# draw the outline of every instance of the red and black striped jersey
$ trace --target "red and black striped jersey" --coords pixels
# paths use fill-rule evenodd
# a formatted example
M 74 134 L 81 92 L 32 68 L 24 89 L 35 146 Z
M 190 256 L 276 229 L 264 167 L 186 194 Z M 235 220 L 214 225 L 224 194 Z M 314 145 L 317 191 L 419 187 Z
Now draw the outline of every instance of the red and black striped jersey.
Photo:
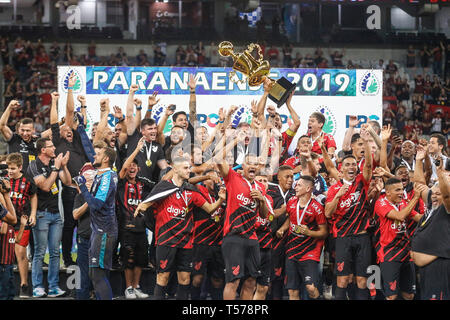
M 37 187 L 33 181 L 29 179 L 23 174 L 20 178 L 16 179 L 11 178 L 9 179 L 11 187 L 10 196 L 11 201 L 15 209 L 18 223 L 15 225 L 15 229 L 19 231 L 20 225 L 20 216 L 25 215 L 30 216 L 31 212 L 31 198 L 37 191 Z M 31 229 L 27 225 L 26 230 Z
M 8 224 L 7 225 L 7 229 L 5 234 L 0 234 L 0 264 L 2 264 L 9 265 L 14 263 L 15 261 L 15 234 L 14 227 Z M 0 221 L 0 226 L 7 222 L 4 222 Z
M 336 210 L 333 214 L 333 233 L 334 237 L 344 237 L 360 233 L 368 228 L 370 215 L 369 204 L 367 197 L 369 185 L 369 182 L 365 180 L 362 173 L 358 174 L 346 193 L 339 200 Z M 343 185 L 343 181 L 340 181 L 329 188 L 327 196 L 326 203 L 333 201 L 337 193 Z
M 263 218 L 258 215 L 256 221 L 256 232 L 260 246 L 260 249 L 271 249 L 273 244 L 273 238 L 271 226 L 271 221 L 267 218 L 269 217 Z M 266 195 L 266 197 L 269 201 L 272 207 L 273 207 L 273 199 L 268 195 Z
M 145 232 L 145 222 L 143 216 L 138 216 L 134 219 L 134 213 L 138 205 L 147 197 L 151 190 L 152 186 L 150 182 L 145 178 L 137 177 L 135 183 L 131 183 L 126 179 L 119 179 L 116 196 L 116 205 L 118 213 L 118 221 L 120 229 L 125 229 L 136 232 Z
M 315 231 L 319 230 L 319 225 L 323 225 L 327 224 L 326 218 L 324 214 L 324 207 L 312 197 L 304 209 L 299 207 L 298 213 L 297 210 L 297 206 L 299 198 L 295 196 L 288 201 L 286 209 L 290 220 L 290 225 L 288 237 L 286 245 L 286 257 L 291 260 L 302 261 L 310 260 L 319 261 L 324 241 L 323 239 L 319 240 L 319 239 L 303 235 L 295 232 L 296 228 L 300 225 L 306 225 L 310 230 Z
M 183 192 L 177 191 L 163 199 L 154 203 L 153 206 L 155 209 L 156 218 L 155 233 L 156 245 L 181 248 L 190 249 L 193 245 L 193 231 L 194 227 L 193 210 L 192 211 L 193 206 L 201 207 L 206 201 L 204 197 L 199 193 L 194 191 L 184 190 Z
M 200 244 L 212 246 L 217 246 L 221 245 L 223 232 L 224 216 L 225 211 L 224 204 L 211 214 L 210 214 L 198 207 L 194 208 L 194 226 L 193 241 L 194 245 L 196 244 Z M 219 196 L 211 195 L 207 188 L 202 185 L 196 185 L 199 191 L 209 204 L 215 203 Z
M 408 261 L 412 261 L 410 255 L 410 238 L 407 231 L 407 221 L 416 215 L 416 211 L 412 210 L 408 217 L 402 222 L 391 219 L 387 217 L 387 214 L 393 210 L 402 210 L 407 204 L 403 199 L 397 208 L 384 196 L 381 196 L 377 201 L 375 205 L 375 213 L 379 218 L 380 241 L 379 242 L 380 246 L 377 252 L 378 263 L 395 261 L 399 262 Z
M 240 175 L 230 168 L 228 174 L 225 179 L 224 179 L 227 191 L 227 202 L 223 237 L 229 234 L 238 235 L 244 238 L 257 240 L 256 229 L 256 221 L 258 214 L 258 209 L 257 204 L 250 195 L 251 190 L 257 188 L 265 196 L 264 186 L 255 180 L 251 185 Z
M 295 191 L 292 189 L 288 190 L 284 195 L 281 188 L 278 184 L 270 183 L 267 190 L 267 194 L 271 197 L 273 201 L 273 209 L 275 210 L 281 208 L 291 197 L 295 196 Z M 273 240 L 272 245 L 272 249 L 276 250 L 282 246 L 284 247 L 287 237 L 287 233 L 283 233 L 283 237 L 279 238 L 275 234 L 288 218 L 288 214 L 284 214 L 276 218 L 271 222 L 270 227 L 272 231 L 272 236 Z

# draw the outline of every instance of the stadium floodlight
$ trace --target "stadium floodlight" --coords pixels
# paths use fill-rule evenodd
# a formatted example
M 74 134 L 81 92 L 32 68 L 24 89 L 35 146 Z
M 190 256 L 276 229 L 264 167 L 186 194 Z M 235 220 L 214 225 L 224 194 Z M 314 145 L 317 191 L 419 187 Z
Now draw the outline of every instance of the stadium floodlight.
M 0 0 L 0 3 L 11 3 L 11 0 Z

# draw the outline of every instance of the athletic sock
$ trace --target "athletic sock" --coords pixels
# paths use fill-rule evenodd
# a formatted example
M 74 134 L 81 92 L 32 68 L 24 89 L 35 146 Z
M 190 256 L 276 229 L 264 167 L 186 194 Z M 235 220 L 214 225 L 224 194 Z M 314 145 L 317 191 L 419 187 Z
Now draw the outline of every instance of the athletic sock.
M 178 284 L 177 292 L 176 295 L 176 299 L 179 300 L 188 300 L 188 297 L 190 285 L 184 285 Z
M 349 299 L 352 300 L 356 300 L 356 290 L 357 286 L 352 282 L 348 284 L 347 289 L 347 294 Z
M 355 300 L 368 300 L 368 289 L 364 289 L 356 288 L 355 296 Z
M 335 300 L 347 300 L 346 291 L 347 293 L 347 288 L 344 288 L 336 287 L 335 296 Z
M 157 284 L 156 283 L 154 294 L 155 300 L 164 300 L 166 295 L 167 286 L 161 286 Z
M 210 292 L 212 300 L 223 300 L 223 288 L 216 288 L 212 287 L 210 290 Z
M 276 280 L 272 282 L 272 299 L 275 300 L 282 300 L 283 294 L 283 281 L 281 280 Z
M 191 299 L 192 300 L 200 300 L 201 288 L 202 287 L 196 287 L 192 285 L 190 289 Z

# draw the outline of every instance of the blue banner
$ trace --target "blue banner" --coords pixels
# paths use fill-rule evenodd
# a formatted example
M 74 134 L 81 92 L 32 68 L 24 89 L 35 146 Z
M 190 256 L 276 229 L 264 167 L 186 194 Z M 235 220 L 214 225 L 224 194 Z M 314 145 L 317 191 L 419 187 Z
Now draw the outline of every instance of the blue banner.
M 188 84 L 189 74 L 194 74 L 197 78 L 196 94 L 201 95 L 261 95 L 263 91 L 262 86 L 254 87 L 249 87 L 247 83 L 235 83 L 228 78 L 232 68 L 200 68 L 178 67 L 86 67 L 86 94 L 128 94 L 131 84 L 138 84 L 140 89 L 135 94 L 152 94 L 154 90 L 161 94 L 188 94 L 189 90 Z M 295 69 L 273 68 L 269 77 L 274 80 L 284 77 L 290 81 L 297 84 L 295 95 L 322 96 L 356 96 L 356 71 L 340 69 Z M 238 77 L 242 80 L 242 75 L 237 72 Z

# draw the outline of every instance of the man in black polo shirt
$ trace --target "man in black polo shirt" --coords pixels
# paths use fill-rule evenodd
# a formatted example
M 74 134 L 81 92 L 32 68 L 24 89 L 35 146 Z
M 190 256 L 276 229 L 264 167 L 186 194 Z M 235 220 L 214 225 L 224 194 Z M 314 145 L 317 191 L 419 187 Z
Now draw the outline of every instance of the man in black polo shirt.
M 79 133 L 73 129 L 74 123 L 74 99 L 71 84 L 72 78 L 70 78 L 67 97 L 66 112 L 66 120 L 64 125 L 59 126 L 58 122 L 57 105 L 59 94 L 55 92 L 52 93 L 52 103 L 50 113 L 50 120 L 52 135 L 52 141 L 56 149 L 55 154 L 70 152 L 70 161 L 67 166 L 72 177 L 76 177 L 84 164 L 89 161 L 84 151 Z M 64 266 L 67 267 L 76 263 L 72 260 L 71 251 L 73 243 L 73 233 L 76 223 L 72 215 L 74 199 L 77 193 L 76 186 L 72 183 L 69 185 L 65 185 L 62 189 L 61 195 L 62 199 L 64 214 L 64 222 L 62 234 L 62 251 Z
M 7 125 L 10 114 L 12 110 L 16 110 L 21 107 L 17 100 L 11 100 L 8 106 L 3 113 L 0 119 L 0 131 L 4 138 L 8 144 L 8 154 L 11 153 L 17 152 L 21 154 L 23 159 L 23 170 L 25 173 L 30 162 L 36 159 L 36 151 L 35 144 L 37 139 L 33 138 L 34 130 L 33 120 L 29 118 L 24 118 L 19 121 L 17 128 L 17 133 L 13 133 L 11 129 Z
M 422 218 L 417 227 L 411 242 L 411 255 L 416 265 L 419 267 L 421 300 L 450 300 L 450 191 L 450 177 L 449 172 L 444 170 L 444 161 L 441 161 L 437 167 L 438 183 L 430 189 L 431 192 L 422 192 L 422 198 L 427 204 L 428 209 Z M 422 158 L 416 158 L 415 181 L 424 181 L 422 163 L 421 165 Z
M 27 172 L 28 176 L 32 177 L 38 188 L 38 205 L 36 217 L 36 224 L 33 228 L 33 236 L 35 240 L 35 252 L 32 264 L 32 273 L 33 297 L 42 297 L 46 294 L 44 288 L 42 265 L 46 249 L 48 244 L 50 259 L 49 258 L 48 278 L 49 288 L 48 297 L 57 297 L 66 293 L 59 288 L 59 270 L 60 260 L 59 247 L 63 225 L 58 206 L 59 180 L 65 185 L 71 185 L 71 176 L 67 166 L 70 155 L 68 151 L 64 156 L 61 152 L 56 158 L 54 143 L 48 138 L 41 138 L 36 143 L 38 155 L 35 161 L 30 162 Z

